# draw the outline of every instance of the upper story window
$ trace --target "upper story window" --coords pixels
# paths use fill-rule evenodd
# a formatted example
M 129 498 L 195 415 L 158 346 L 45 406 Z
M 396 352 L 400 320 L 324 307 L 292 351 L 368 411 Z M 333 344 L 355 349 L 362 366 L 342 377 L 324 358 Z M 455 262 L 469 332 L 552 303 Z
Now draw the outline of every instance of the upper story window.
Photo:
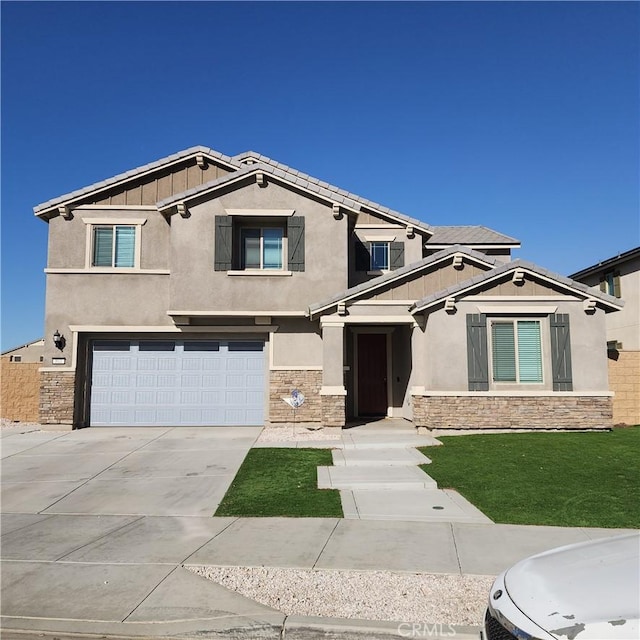
M 293 215 L 294 210 L 229 210 L 233 215 L 215 216 L 214 267 L 216 271 L 225 271 L 232 275 L 289 275 L 293 272 L 305 270 L 305 216 Z
M 141 229 L 146 222 L 146 218 L 93 216 L 89 215 L 81 219 L 86 224 L 86 249 L 85 270 L 106 271 L 124 269 L 132 271 L 140 271 L 141 255 Z
M 363 241 L 354 235 L 355 263 L 356 271 L 363 271 L 376 273 L 395 270 L 404 266 L 404 243 L 397 241 L 377 239 L 374 238 Z
M 376 241 L 370 243 L 370 271 L 385 271 L 389 269 L 389 242 L 374 242 Z
M 528 383 L 543 383 L 543 371 L 540 320 L 524 320 L 510 321 L 500 320 L 492 322 L 491 326 L 492 360 L 492 373 L 494 382 Z
M 620 276 L 619 272 L 610 271 L 603 274 L 600 279 L 600 290 L 603 292 L 615 297 L 619 298 L 621 297 Z
M 134 268 L 135 264 L 136 227 L 127 225 L 113 225 L 105 226 L 93 226 L 92 266 L 97 267 Z
M 242 228 L 240 234 L 240 257 L 242 269 L 283 269 L 283 229 L 278 227 L 265 228 Z

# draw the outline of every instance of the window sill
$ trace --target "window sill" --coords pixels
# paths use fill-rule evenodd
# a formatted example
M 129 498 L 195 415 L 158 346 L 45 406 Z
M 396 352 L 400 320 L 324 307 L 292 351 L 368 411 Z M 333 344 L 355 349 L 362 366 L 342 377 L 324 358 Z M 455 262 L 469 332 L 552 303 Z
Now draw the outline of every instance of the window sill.
M 384 269 L 379 270 L 369 270 L 367 271 L 367 275 L 379 276 L 382 275 L 386 274 L 390 272 L 390 270 L 386 269 Z
M 69 268 L 45 268 L 44 272 L 48 274 L 137 274 L 146 275 L 150 274 L 163 275 L 170 275 L 170 269 L 146 269 L 123 267 L 92 267 L 90 268 L 79 269 Z
M 227 275 L 234 276 L 251 276 L 274 277 L 293 276 L 293 271 L 274 270 L 246 269 L 248 270 L 232 270 L 226 271 Z

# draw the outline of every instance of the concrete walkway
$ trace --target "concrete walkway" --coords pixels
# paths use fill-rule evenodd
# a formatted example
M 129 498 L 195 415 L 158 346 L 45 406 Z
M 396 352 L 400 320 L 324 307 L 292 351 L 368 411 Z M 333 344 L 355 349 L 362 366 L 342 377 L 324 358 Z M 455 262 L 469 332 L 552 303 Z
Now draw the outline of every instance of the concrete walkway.
M 398 420 L 383 420 L 343 432 L 341 448 L 335 447 L 332 452 L 334 466 L 318 468 L 318 487 L 324 489 L 339 489 L 344 516 L 348 519 L 386 520 L 435 522 L 465 522 L 491 523 L 490 519 L 455 491 L 438 489 L 437 483 L 418 466 L 430 464 L 430 459 L 418 451 L 416 447 L 435 446 L 441 443 L 429 435 L 419 434 L 410 422 Z
M 254 430 L 178 429 L 92 429 L 63 433 L 0 431 L 3 461 L 2 516 L 0 523 L 2 638 L 8 640 L 53 634 L 61 640 L 82 637 L 178 638 L 193 637 L 249 638 L 308 639 L 321 637 L 360 638 L 406 637 L 406 628 L 393 623 L 287 616 L 191 573 L 188 565 L 289 567 L 314 569 L 495 575 L 523 557 L 559 545 L 614 535 L 620 531 L 601 529 L 577 529 L 452 522 L 408 522 L 399 520 L 259 518 L 211 518 L 211 513 L 258 432 Z M 477 638 L 477 628 L 457 628 L 458 640 Z M 450 633 L 445 625 L 443 638 Z
M 279 638 L 284 627 L 288 638 L 315 638 L 317 629 L 362 631 L 369 638 L 400 636 L 397 623 L 387 623 L 289 617 L 191 573 L 185 567 L 198 565 L 273 567 L 314 569 L 495 575 L 524 556 L 560 545 L 614 535 L 615 530 L 453 523 L 277 518 L 228 518 L 15 514 L 2 517 L 2 640 L 13 637 L 10 632 L 114 635 L 128 637 L 172 637 Z M 458 634 L 460 638 L 478 637 L 473 629 L 462 628 Z

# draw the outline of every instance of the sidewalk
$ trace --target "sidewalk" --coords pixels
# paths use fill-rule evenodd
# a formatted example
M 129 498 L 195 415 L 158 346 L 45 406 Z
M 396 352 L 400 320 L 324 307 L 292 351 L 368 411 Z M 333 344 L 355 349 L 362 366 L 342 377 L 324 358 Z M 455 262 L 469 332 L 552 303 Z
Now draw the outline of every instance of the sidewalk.
M 161 638 L 213 637 L 230 638 L 319 638 L 364 639 L 410 637 L 415 623 L 423 637 L 451 638 L 451 629 L 437 620 L 401 620 L 390 622 L 293 616 L 265 606 L 191 572 L 189 566 L 296 568 L 305 571 L 382 571 L 450 575 L 496 575 L 519 559 L 556 546 L 623 533 L 618 530 L 502 525 L 484 522 L 408 521 L 401 518 L 368 520 L 361 511 L 358 519 L 316 518 L 209 518 L 254 438 L 254 431 L 147 429 L 128 428 L 120 431 L 86 430 L 62 433 L 28 432 L 1 433 L 3 464 L 1 538 L 2 640 L 54 635 L 61 640 L 82 637 Z M 362 461 L 371 470 L 381 458 L 405 464 L 407 454 L 388 449 L 390 442 L 412 441 L 407 447 L 429 443 L 430 437 L 414 431 L 386 433 L 389 421 L 370 428 L 346 430 L 339 435 L 335 454 L 343 469 L 357 469 Z M 478 639 L 478 628 L 455 627 L 457 640 Z M 334 437 L 318 433 L 316 446 L 326 446 Z M 412 465 L 423 460 L 412 452 Z M 364 490 L 373 497 L 378 490 Z
M 400 621 L 393 623 L 289 617 L 191 573 L 185 567 L 198 565 L 289 567 L 308 569 L 360 570 L 495 575 L 522 557 L 556 546 L 623 533 L 615 530 L 458 523 L 434 523 L 325 519 L 92 516 L 5 514 L 2 521 L 2 638 L 13 637 L 9 632 L 116 635 L 126 637 L 173 637 L 280 638 L 282 629 L 287 628 L 287 638 L 314 638 L 319 629 L 340 631 L 340 637 L 364 637 L 403 637 L 398 624 L 422 621 Z M 458 638 L 474 637 L 474 628 L 459 628 Z

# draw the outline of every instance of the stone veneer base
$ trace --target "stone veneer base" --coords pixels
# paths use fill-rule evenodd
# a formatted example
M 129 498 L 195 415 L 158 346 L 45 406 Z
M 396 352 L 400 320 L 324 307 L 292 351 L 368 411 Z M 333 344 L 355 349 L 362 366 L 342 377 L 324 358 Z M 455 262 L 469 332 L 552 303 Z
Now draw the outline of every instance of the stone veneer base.
M 47 424 L 72 425 L 74 416 L 75 372 L 71 371 L 42 371 L 40 381 L 40 423 Z
M 472 395 L 458 396 L 431 396 L 426 395 L 413 397 L 413 416 L 416 426 L 434 429 L 609 429 L 612 425 L 612 398 L 608 396 L 503 396 Z
M 274 425 L 294 422 L 294 410 L 282 399 L 291 397 L 291 393 L 295 388 L 305 396 L 304 404 L 295 411 L 295 423 L 316 423 L 328 427 L 341 427 L 345 425 L 345 396 L 321 396 L 320 391 L 322 387 L 322 371 L 316 370 L 278 370 L 270 372 L 269 401 L 269 410 L 268 423 Z
M 294 421 L 298 423 L 322 423 L 322 408 L 320 398 L 320 391 L 322 384 L 322 372 L 317 370 L 279 370 L 270 372 L 269 397 L 269 411 L 268 422 L 273 423 L 290 423 Z M 295 388 L 305 396 L 304 404 L 295 411 L 282 398 L 289 398 Z

